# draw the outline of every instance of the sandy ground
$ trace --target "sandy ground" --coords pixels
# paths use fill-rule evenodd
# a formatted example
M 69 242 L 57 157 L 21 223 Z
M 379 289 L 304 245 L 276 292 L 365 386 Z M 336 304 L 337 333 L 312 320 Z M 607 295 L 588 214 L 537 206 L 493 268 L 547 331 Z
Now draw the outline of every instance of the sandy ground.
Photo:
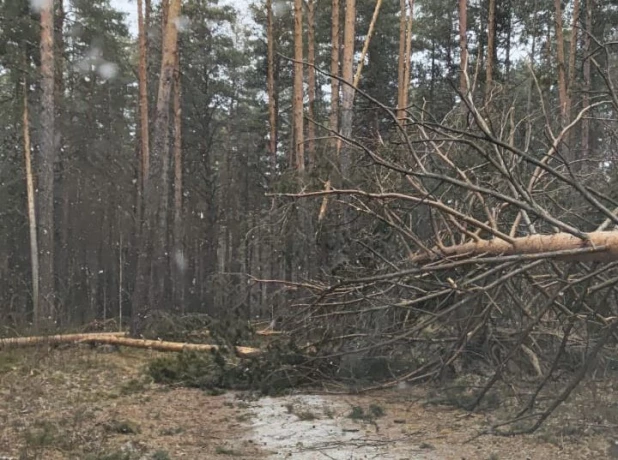
M 510 437 L 485 436 L 466 442 L 486 426 L 488 415 L 467 413 L 441 406 L 423 404 L 422 389 L 403 389 L 363 396 L 319 395 L 302 394 L 277 398 L 255 398 L 234 392 L 212 397 L 201 390 L 165 387 L 151 383 L 144 375 L 143 367 L 156 353 L 129 350 L 107 353 L 86 348 L 68 348 L 59 350 L 23 350 L 0 353 L 0 458 L 31 459 L 141 460 L 192 459 L 381 459 L 416 460 L 595 459 L 612 458 L 607 452 L 610 440 L 607 434 L 571 437 L 542 435 Z

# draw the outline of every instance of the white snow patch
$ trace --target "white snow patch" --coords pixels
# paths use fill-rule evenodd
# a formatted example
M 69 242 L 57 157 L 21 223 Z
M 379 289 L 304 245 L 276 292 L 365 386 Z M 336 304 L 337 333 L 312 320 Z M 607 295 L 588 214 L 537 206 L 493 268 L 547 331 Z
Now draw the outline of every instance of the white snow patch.
M 253 413 L 251 430 L 248 435 L 251 442 L 268 453 L 268 459 L 285 459 L 306 460 L 324 458 L 339 460 L 366 459 L 399 460 L 403 458 L 411 460 L 428 460 L 433 458 L 422 452 L 412 443 L 404 438 L 390 439 L 380 434 L 372 424 L 356 422 L 346 417 L 352 408 L 336 397 L 328 397 L 316 395 L 298 395 L 275 398 L 265 397 L 251 403 L 250 409 Z M 312 420 L 303 420 L 297 414 L 303 412 L 313 414 L 316 418 Z
M 31 9 L 36 12 L 39 12 L 44 9 L 47 8 L 51 7 L 52 3 L 53 0 L 31 0 L 29 1 Z
M 118 73 L 118 65 L 112 62 L 104 62 L 98 67 L 97 71 L 101 78 L 108 80 L 112 79 L 116 77 Z

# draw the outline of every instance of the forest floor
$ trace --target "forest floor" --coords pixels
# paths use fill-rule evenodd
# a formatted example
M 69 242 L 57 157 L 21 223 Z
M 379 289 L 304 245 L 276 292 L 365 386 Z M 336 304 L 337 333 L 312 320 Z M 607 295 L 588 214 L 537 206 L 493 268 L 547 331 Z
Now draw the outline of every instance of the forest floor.
M 599 403 L 577 396 L 548 425 L 535 435 L 507 437 L 485 436 L 466 442 L 486 426 L 493 413 L 471 414 L 443 405 L 427 403 L 430 390 L 421 388 L 405 388 L 366 395 L 330 395 L 304 394 L 275 398 L 255 398 L 245 394 L 231 392 L 214 396 L 198 389 L 176 388 L 154 384 L 144 371 L 146 364 L 160 353 L 132 350 L 111 351 L 105 348 L 68 347 L 51 351 L 43 348 L 0 352 L 0 459 L 164 460 L 169 459 L 399 459 L 417 460 L 592 459 L 613 458 L 607 449 L 618 425 L 605 424 L 602 431 L 589 429 L 596 412 L 611 409 L 613 403 L 606 401 Z

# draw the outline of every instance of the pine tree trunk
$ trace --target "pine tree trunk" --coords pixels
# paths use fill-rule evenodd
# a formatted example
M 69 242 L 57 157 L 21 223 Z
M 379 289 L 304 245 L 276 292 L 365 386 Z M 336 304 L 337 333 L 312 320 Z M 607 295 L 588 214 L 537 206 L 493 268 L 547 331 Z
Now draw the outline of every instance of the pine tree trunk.
M 547 259 L 552 257 L 547 254 L 556 253 L 553 258 L 572 262 L 583 261 L 609 262 L 618 260 L 618 231 L 598 231 L 585 234 L 588 242 L 568 233 L 540 234 L 517 238 L 511 242 L 498 238 L 487 240 L 482 239 L 458 245 L 439 248 L 434 248 L 434 251 L 415 254 L 412 259 L 415 263 L 422 264 L 432 261 L 437 257 L 461 257 L 467 261 L 475 258 L 507 256 L 511 255 L 524 257 L 530 255 L 546 254 Z M 565 251 L 573 253 L 565 255 Z
M 180 59 L 180 53 L 177 51 L 176 55 L 174 73 L 173 114 L 174 112 L 174 141 L 173 146 L 174 168 L 174 205 L 173 236 L 174 248 L 172 261 L 173 265 L 174 281 L 174 297 L 175 305 L 180 312 L 184 314 L 184 273 L 186 269 L 186 256 L 184 252 L 182 225 L 182 201 L 183 185 L 182 162 L 182 117 Z
M 572 108 L 572 102 L 574 95 L 576 76 L 576 57 L 577 51 L 580 10 L 580 0 L 574 0 L 573 5 L 571 29 L 571 36 L 568 63 L 568 75 L 567 92 L 565 112 L 568 121 L 570 121 L 572 116 L 571 112 Z M 564 141 L 567 146 L 570 146 L 573 139 L 570 131 L 566 136 Z M 571 152 L 571 160 L 577 159 L 572 155 L 576 150 L 573 148 L 568 148 L 567 152 Z M 577 162 L 574 166 L 581 167 L 581 162 Z
M 267 82 L 270 136 L 269 141 L 269 152 L 273 168 L 276 164 L 277 142 L 277 106 L 275 86 L 275 71 L 274 67 L 275 57 L 274 26 L 273 21 L 272 0 L 266 0 L 267 24 Z
M 315 112 L 316 90 L 315 50 L 315 0 L 307 0 L 307 38 L 308 42 L 307 46 L 308 74 L 308 116 L 309 120 L 307 129 L 308 139 L 308 161 L 310 169 L 315 162 Z
M 488 11 L 488 24 L 487 28 L 488 34 L 487 48 L 486 65 L 485 99 L 487 101 L 489 100 L 493 82 L 495 47 L 496 21 L 495 20 L 496 0 L 489 0 Z
M 331 60 L 330 73 L 337 78 L 340 74 L 339 70 L 340 50 L 341 39 L 340 34 L 340 5 L 339 0 L 332 0 L 331 25 Z M 339 125 L 338 121 L 339 117 L 339 80 L 336 78 L 331 78 L 331 104 L 329 120 L 329 127 L 333 132 L 338 132 Z M 335 140 L 333 147 L 337 144 Z
M 590 58 L 585 58 L 583 65 L 583 108 L 589 107 L 590 103 L 591 75 L 591 62 Z M 586 33 L 584 33 L 584 48 L 586 56 L 590 56 L 592 41 L 590 35 L 592 32 L 592 22 L 593 0 L 586 0 Z M 585 117 L 582 121 L 582 132 L 581 136 L 582 156 L 584 159 L 588 159 L 590 152 L 590 121 L 589 117 Z
M 23 90 L 23 122 L 24 152 L 27 192 L 27 206 L 29 227 L 32 289 L 33 313 L 35 318 L 40 318 L 39 289 L 39 256 L 38 251 L 37 226 L 35 204 L 35 192 L 34 181 L 31 158 L 31 152 L 30 129 L 28 103 L 28 87 L 26 79 L 24 77 Z
M 164 277 L 167 272 L 167 259 L 165 253 L 166 229 L 160 227 L 160 216 L 167 208 L 164 202 L 169 198 L 163 191 L 169 191 L 169 176 L 165 170 L 165 157 L 170 153 L 167 145 L 169 126 L 170 99 L 177 48 L 177 31 L 175 18 L 179 17 L 180 7 L 180 0 L 169 0 L 168 19 L 163 41 L 161 64 L 152 150 L 150 160 L 149 177 L 146 181 L 144 191 L 144 213 L 141 227 L 137 267 L 137 273 L 133 299 L 132 333 L 138 334 L 144 325 L 143 321 L 150 310 L 160 309 L 164 299 L 156 295 L 165 283 Z
M 566 73 L 566 66 L 564 45 L 563 26 L 561 0 L 555 0 L 555 29 L 557 52 L 557 61 L 559 100 L 561 121 L 564 127 L 568 122 L 568 115 L 567 111 L 568 105 L 568 99 Z
M 304 131 L 303 108 L 303 0 L 294 0 L 294 60 L 293 108 L 294 144 L 293 154 L 295 161 L 295 167 L 299 172 L 303 172 L 305 163 L 304 154 Z
M 409 14 L 407 19 L 406 30 L 405 62 L 404 69 L 404 78 L 403 101 L 403 106 L 408 107 L 409 92 L 411 79 L 411 67 L 412 45 L 412 35 L 414 0 L 409 0 Z
M 41 125 L 41 133 L 40 156 L 38 186 L 38 200 L 39 232 L 38 238 L 39 246 L 40 277 L 39 292 L 39 314 L 34 317 L 35 328 L 44 328 L 53 324 L 55 312 L 54 259 L 54 166 L 56 158 L 55 133 L 54 74 L 54 40 L 53 35 L 54 23 L 53 2 L 43 2 L 40 12 L 41 32 L 40 50 L 41 54 L 41 88 L 42 88 L 40 121 Z
M 144 183 L 138 184 L 138 187 L 144 188 L 144 184 L 148 177 L 149 173 L 149 117 L 148 108 L 147 69 L 148 51 L 147 32 L 148 24 L 145 20 L 142 4 L 142 0 L 137 0 L 138 18 L 139 52 L 139 68 L 138 75 L 139 97 L 140 129 L 141 163 L 141 173 Z
M 460 92 L 464 95 L 467 91 L 467 83 L 466 81 L 468 57 L 467 42 L 467 0 L 459 0 L 459 34 L 460 56 Z
M 571 35 L 568 66 L 567 103 L 566 112 L 570 120 L 571 107 L 576 77 L 576 73 L 575 69 L 576 65 L 576 57 L 577 51 L 580 9 L 580 0 L 573 0 L 573 7 L 571 29 Z
M 344 37 L 342 67 L 342 78 L 345 83 L 342 89 L 341 114 L 341 135 L 346 139 L 351 137 L 352 133 L 354 92 L 353 81 L 353 66 L 355 45 L 356 0 L 346 0 L 345 18 L 344 25 Z M 340 161 L 341 173 L 344 178 L 348 177 L 350 171 L 351 161 L 349 150 L 348 148 L 342 148 L 340 154 Z
M 399 35 L 398 75 L 398 92 L 397 105 L 398 109 L 397 116 L 398 120 L 403 120 L 405 116 L 404 91 L 407 86 L 405 82 L 405 71 L 406 55 L 405 56 L 406 45 L 407 8 L 406 0 L 400 0 L 400 12 Z
M 369 27 L 358 62 L 358 65 L 354 77 L 353 81 L 353 85 L 356 89 L 358 87 L 364 66 L 364 62 L 368 52 L 371 41 L 379 15 L 380 9 L 382 4 L 382 0 L 377 0 Z

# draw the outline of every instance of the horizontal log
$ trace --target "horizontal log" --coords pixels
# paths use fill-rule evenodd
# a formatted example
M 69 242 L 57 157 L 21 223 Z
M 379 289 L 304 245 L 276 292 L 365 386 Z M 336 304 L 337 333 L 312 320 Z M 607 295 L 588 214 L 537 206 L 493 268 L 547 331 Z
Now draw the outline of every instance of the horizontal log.
M 218 345 L 175 342 L 129 338 L 125 337 L 117 337 L 110 336 L 97 339 L 80 340 L 79 342 L 94 342 L 106 344 L 136 348 L 150 349 L 158 351 L 174 352 L 191 351 L 195 351 L 208 352 L 220 349 Z M 234 350 L 237 356 L 244 358 L 248 358 L 257 356 L 262 353 L 260 349 L 240 346 L 235 346 Z
M 72 343 L 84 340 L 93 342 L 110 337 L 122 337 L 126 336 L 126 332 L 99 332 L 97 333 L 87 333 L 65 334 L 42 336 L 35 336 L 6 338 L 0 339 L 0 348 L 12 346 L 15 347 L 23 347 L 40 345 L 45 344 L 53 344 Z
M 203 351 L 207 352 L 220 349 L 218 345 L 171 342 L 155 340 L 137 339 L 126 337 L 126 333 L 120 332 L 115 333 L 91 333 L 25 337 L 10 338 L 0 339 L 0 349 L 7 347 L 23 347 L 50 344 L 75 343 L 96 343 L 130 347 L 135 348 L 150 349 L 158 351 L 176 352 L 189 351 Z M 261 349 L 240 346 L 236 346 L 234 350 L 237 356 L 245 358 L 253 357 L 257 356 L 261 353 Z
M 587 239 L 583 239 L 567 233 L 559 233 L 547 235 L 533 235 L 514 239 L 512 243 L 499 239 L 473 241 L 459 245 L 440 248 L 434 248 L 432 252 L 418 253 L 412 256 L 413 261 L 420 264 L 431 262 L 444 258 L 478 258 L 490 256 L 527 255 L 557 252 L 556 258 L 572 261 L 590 261 L 609 262 L 618 260 L 618 231 L 601 231 L 584 234 Z M 581 254 L 559 255 L 561 251 L 577 250 L 586 248 L 592 250 Z M 593 250 L 598 247 L 598 251 Z

